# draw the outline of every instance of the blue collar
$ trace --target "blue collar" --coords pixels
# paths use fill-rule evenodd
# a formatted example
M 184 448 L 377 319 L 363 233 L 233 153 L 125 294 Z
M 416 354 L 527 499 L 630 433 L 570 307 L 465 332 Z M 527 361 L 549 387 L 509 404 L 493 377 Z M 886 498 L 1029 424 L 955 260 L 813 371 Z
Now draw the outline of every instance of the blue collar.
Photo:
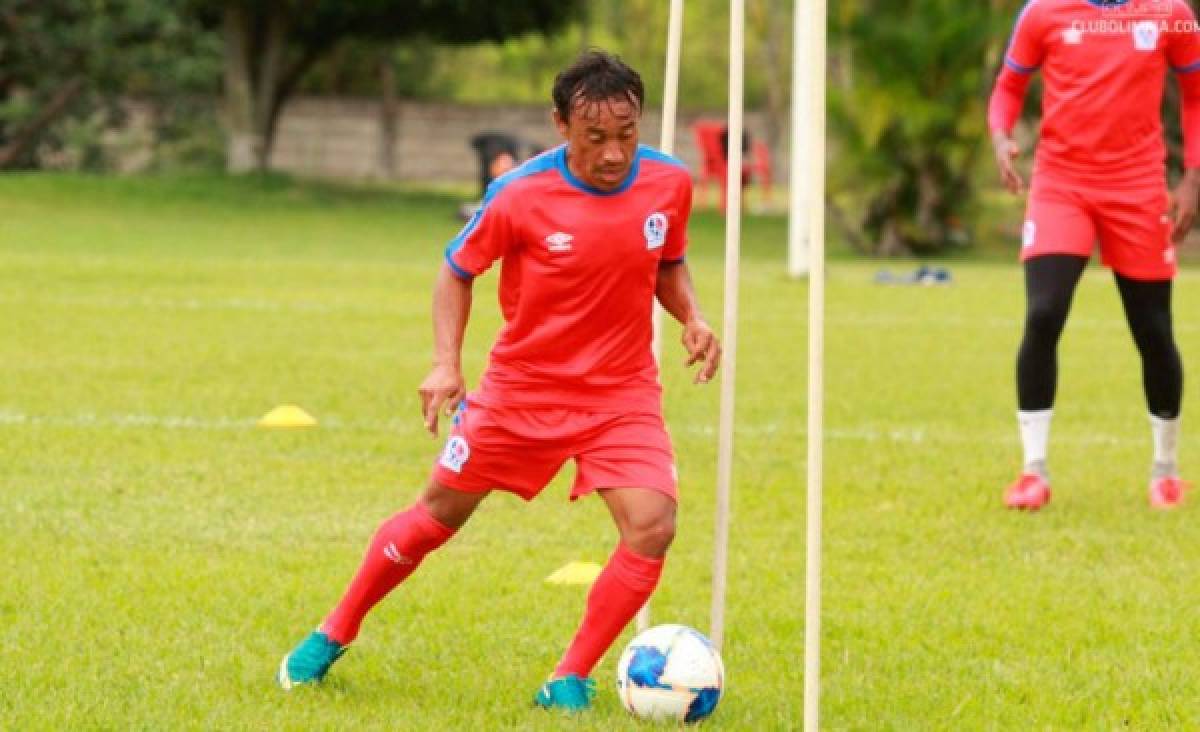
M 555 153 L 555 161 L 557 169 L 567 182 L 578 189 L 593 195 L 608 196 L 619 194 L 628 189 L 634 182 L 638 175 L 642 153 L 641 146 L 636 150 L 634 160 L 626 177 L 617 187 L 611 190 L 601 190 L 584 182 L 572 174 L 567 163 L 567 144 L 562 144 Z

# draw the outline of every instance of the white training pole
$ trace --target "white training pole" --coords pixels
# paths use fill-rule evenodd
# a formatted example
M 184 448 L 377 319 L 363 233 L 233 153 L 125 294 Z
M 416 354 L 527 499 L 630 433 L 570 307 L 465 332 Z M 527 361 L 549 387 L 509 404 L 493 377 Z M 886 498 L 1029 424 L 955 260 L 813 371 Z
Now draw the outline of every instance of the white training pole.
M 808 109 L 812 76 L 807 64 L 816 30 L 801 7 L 807 4 L 804 0 L 795 0 L 793 11 L 793 47 L 789 192 L 788 241 L 787 272 L 792 277 L 801 277 L 809 272 L 807 242 L 810 215 L 808 182 L 812 179 L 809 174 L 810 130 L 813 121 Z
M 683 18 L 683 0 L 671 0 L 669 17 L 663 104 L 661 118 L 661 135 L 660 150 L 667 154 L 673 154 L 676 123 L 679 72 Z M 663 314 L 662 307 L 656 304 L 653 310 L 653 329 L 652 348 L 655 360 L 661 365 Z M 639 611 L 636 617 L 636 626 L 639 631 L 646 629 L 650 624 L 649 601 Z
M 817 732 L 819 723 L 820 663 L 823 424 L 824 271 L 825 238 L 824 225 L 825 166 L 826 13 L 826 0 L 813 0 L 810 21 L 814 29 L 808 66 L 811 79 L 807 106 L 812 119 L 809 142 L 809 170 L 805 171 L 810 177 L 808 210 L 809 230 L 809 361 L 808 418 L 806 590 L 804 713 L 806 732 Z
M 724 299 L 724 355 L 721 374 L 720 413 L 718 440 L 718 474 L 713 582 L 711 641 L 719 650 L 723 644 L 727 562 L 733 453 L 738 311 L 738 288 L 740 253 L 740 230 L 742 202 L 742 160 L 744 75 L 744 0 L 732 0 L 730 22 L 727 181 Z

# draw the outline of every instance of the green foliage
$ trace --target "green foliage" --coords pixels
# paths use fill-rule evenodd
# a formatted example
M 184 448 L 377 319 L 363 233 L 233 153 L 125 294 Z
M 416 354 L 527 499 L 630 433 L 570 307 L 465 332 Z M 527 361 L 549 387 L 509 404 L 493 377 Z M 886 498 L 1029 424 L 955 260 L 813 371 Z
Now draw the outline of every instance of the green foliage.
M 587 46 L 598 46 L 617 53 L 638 70 L 646 84 L 648 97 L 657 105 L 662 96 L 668 15 L 666 4 L 660 0 L 599 0 L 587 3 L 555 33 L 519 33 L 503 40 L 460 45 L 439 44 L 431 34 L 398 45 L 394 53 L 399 94 L 412 98 L 447 99 L 469 103 L 546 103 L 554 75 Z M 680 100 L 684 108 L 722 110 L 727 103 L 729 22 L 729 3 L 718 0 L 687 0 L 685 11 Z M 307 91 L 374 95 L 378 90 L 373 58 L 361 45 L 348 44 L 338 49 L 306 83 Z M 780 0 L 750 0 L 747 15 L 747 105 L 752 108 L 761 107 L 767 94 L 767 80 L 758 63 L 769 25 L 763 10 Z M 790 77 L 790 45 L 784 45 L 781 83 L 786 87 Z M 790 29 L 790 14 L 785 13 L 781 19 Z
M 939 251 L 972 241 L 968 222 L 974 210 L 974 184 L 979 164 L 990 162 L 985 106 L 1003 46 L 1019 2 L 963 3 L 952 0 L 905 0 L 897 2 L 844 2 L 831 17 L 832 77 L 829 94 L 831 143 L 837 153 L 830 177 L 831 206 L 847 234 L 862 250 L 886 253 Z
M 4 0 L 0 5 L 0 152 L 0 167 L 28 167 L 48 158 L 74 160 L 85 167 L 106 167 L 105 133 L 121 121 L 126 110 L 119 103 L 130 96 L 156 105 L 163 127 L 185 128 L 201 114 L 213 115 L 210 103 L 196 101 L 197 96 L 210 96 L 218 89 L 219 59 L 216 37 L 188 20 L 182 9 L 184 0 Z

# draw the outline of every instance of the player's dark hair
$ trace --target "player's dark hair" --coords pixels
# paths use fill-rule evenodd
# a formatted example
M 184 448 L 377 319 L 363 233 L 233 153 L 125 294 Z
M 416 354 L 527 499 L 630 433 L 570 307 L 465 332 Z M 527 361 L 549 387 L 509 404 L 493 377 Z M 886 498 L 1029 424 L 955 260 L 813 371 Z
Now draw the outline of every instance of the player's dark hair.
M 615 98 L 626 98 L 635 103 L 640 114 L 644 100 L 644 84 L 639 74 L 615 55 L 595 48 L 583 52 L 571 65 L 556 76 L 552 92 L 552 97 L 556 111 L 562 120 L 568 120 L 571 108 L 581 103 L 593 103 Z

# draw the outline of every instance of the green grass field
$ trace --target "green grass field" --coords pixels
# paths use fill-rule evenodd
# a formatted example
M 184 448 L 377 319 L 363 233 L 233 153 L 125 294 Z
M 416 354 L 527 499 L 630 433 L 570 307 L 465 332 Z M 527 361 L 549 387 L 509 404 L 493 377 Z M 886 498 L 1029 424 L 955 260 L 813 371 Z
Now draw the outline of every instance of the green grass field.
M 440 444 L 422 433 L 414 391 L 430 360 L 428 304 L 442 245 L 457 230 L 451 198 L 265 181 L 14 176 L 0 179 L 0 729 L 634 729 L 613 693 L 614 653 L 600 666 L 598 709 L 573 721 L 530 709 L 530 699 L 575 628 L 585 591 L 543 584 L 544 576 L 571 559 L 603 561 L 616 538 L 599 500 L 568 504 L 562 477 L 533 505 L 497 494 L 456 538 L 368 619 L 359 642 L 322 688 L 284 695 L 271 681 L 279 659 L 334 603 L 378 522 L 412 500 Z M 1197 728 L 1200 724 L 1200 578 L 1194 505 L 1170 514 L 1151 513 L 1144 497 L 1150 445 L 1135 355 L 1107 272 L 1087 274 L 1061 352 L 1060 398 L 1051 455 L 1056 500 L 1039 516 L 1006 513 L 999 496 L 1018 464 L 1011 369 L 1021 314 L 1020 274 L 1016 265 L 955 260 L 951 288 L 910 288 L 873 285 L 876 264 L 841 258 L 830 263 L 828 290 L 823 728 L 856 730 Z M 745 225 L 726 695 L 710 726 L 728 730 L 795 729 L 802 723 L 806 286 L 782 275 L 784 221 L 752 218 Z M 682 477 L 681 529 L 654 605 L 655 619 L 708 627 L 718 388 L 692 386 L 671 326 L 664 380 Z M 690 261 L 711 320 L 720 320 L 722 222 L 704 213 L 694 223 Z M 479 282 L 467 353 L 468 379 L 476 380 L 498 322 L 491 274 Z M 1188 270 L 1178 287 L 1179 336 L 1187 363 L 1200 364 L 1200 281 Z M 300 403 L 322 422 L 303 432 L 258 431 L 255 419 L 279 403 Z M 1190 434 L 1183 449 L 1185 471 L 1199 460 Z

